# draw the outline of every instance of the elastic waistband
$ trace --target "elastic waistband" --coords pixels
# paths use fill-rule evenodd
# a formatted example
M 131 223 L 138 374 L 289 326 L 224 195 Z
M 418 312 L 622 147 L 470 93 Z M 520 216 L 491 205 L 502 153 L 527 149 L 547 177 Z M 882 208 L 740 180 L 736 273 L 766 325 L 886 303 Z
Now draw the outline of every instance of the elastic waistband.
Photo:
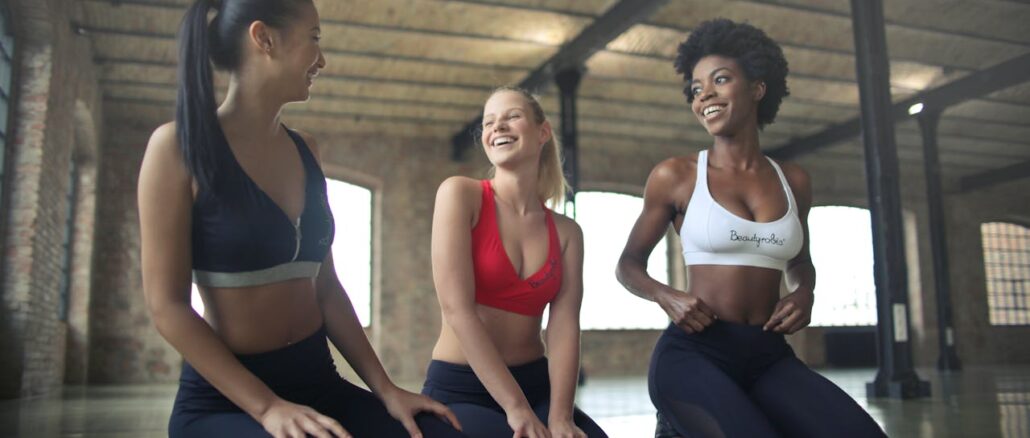
M 436 360 L 432 360 L 428 366 L 425 386 L 442 388 L 451 391 L 457 391 L 473 393 L 487 393 L 486 389 L 469 365 L 457 364 Z M 526 392 L 532 389 L 538 389 L 549 388 L 548 362 L 546 356 L 525 364 L 507 367 L 519 386 Z
M 702 331 L 700 333 L 688 334 L 681 328 L 673 323 L 669 324 L 665 331 L 666 334 L 678 337 L 703 338 L 708 337 L 721 337 L 734 339 L 751 342 L 760 341 L 775 341 L 785 339 L 782 334 L 770 331 L 763 330 L 763 325 L 751 325 L 720 320 L 716 320 Z
M 328 350 L 326 342 L 327 334 L 324 327 L 321 327 L 310 335 L 301 340 L 288 345 L 284 347 L 266 352 L 247 354 L 237 354 L 236 357 L 242 362 L 259 363 L 270 360 L 276 360 L 281 357 L 295 355 L 303 355 L 305 352 L 312 351 Z
M 300 341 L 279 349 L 255 354 L 236 354 L 236 358 L 242 365 L 271 387 L 282 385 L 288 386 L 304 384 L 309 381 L 317 381 L 336 371 L 328 346 L 324 326 L 314 333 Z M 209 385 L 190 364 L 185 362 L 180 380 L 184 384 L 192 384 Z
M 740 357 L 754 357 L 760 355 L 781 354 L 790 349 L 783 334 L 763 330 L 763 325 L 750 325 L 717 320 L 699 333 L 688 334 L 680 327 L 670 323 L 662 336 L 678 342 L 684 342 L 717 350 Z

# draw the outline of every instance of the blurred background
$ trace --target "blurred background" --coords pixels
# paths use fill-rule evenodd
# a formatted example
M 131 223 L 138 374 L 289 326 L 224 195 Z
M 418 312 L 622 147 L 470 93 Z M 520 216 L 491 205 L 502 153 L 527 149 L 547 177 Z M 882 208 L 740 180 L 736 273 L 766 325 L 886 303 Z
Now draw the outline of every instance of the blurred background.
M 758 26 L 781 45 L 790 65 L 788 96 L 774 122 L 761 132 L 762 149 L 770 156 L 799 163 L 812 175 L 815 205 L 809 219 L 818 283 L 812 326 L 789 338 L 799 357 L 845 389 L 894 437 L 1030 437 L 1030 75 L 1030 1 L 1020 0 L 376 0 L 314 0 L 321 14 L 322 45 L 328 64 L 312 89 L 310 102 L 288 105 L 283 120 L 318 137 L 336 223 L 335 267 L 390 375 L 413 390 L 420 386 L 440 322 L 429 262 L 430 229 L 435 187 L 451 174 L 484 177 L 488 164 L 470 134 L 492 88 L 515 83 L 536 91 L 566 149 L 566 170 L 575 183 L 576 201 L 563 209 L 583 226 L 586 245 L 582 362 L 586 380 L 577 403 L 614 437 L 653 437 L 655 413 L 645 390 L 650 349 L 668 320 L 658 306 L 627 293 L 614 278 L 614 265 L 640 208 L 644 182 L 653 166 L 664 159 L 706 149 L 712 140 L 690 113 L 672 64 L 678 44 L 702 21 L 722 17 Z M 0 0 L 0 429 L 3 436 L 108 437 L 164 436 L 182 358 L 155 332 L 141 290 L 136 180 L 145 145 L 154 128 L 173 118 L 176 87 L 176 34 L 187 0 Z M 681 289 L 689 283 L 672 229 L 648 262 L 653 276 Z M 216 78 L 221 95 L 227 80 Z

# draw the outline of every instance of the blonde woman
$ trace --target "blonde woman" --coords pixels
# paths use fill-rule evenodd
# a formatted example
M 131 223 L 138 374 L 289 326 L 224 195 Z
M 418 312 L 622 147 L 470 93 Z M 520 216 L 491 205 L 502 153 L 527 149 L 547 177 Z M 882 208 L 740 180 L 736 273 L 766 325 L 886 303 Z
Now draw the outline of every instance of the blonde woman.
M 466 434 L 473 437 L 519 437 L 540 438 L 605 437 L 604 431 L 574 406 L 580 347 L 579 316 L 582 294 L 583 232 L 573 220 L 550 211 L 544 203 L 561 204 L 567 185 L 562 174 L 560 151 L 538 101 L 525 90 L 507 87 L 495 90 L 484 106 L 481 143 L 493 167 L 490 180 L 451 177 L 442 183 L 437 194 L 432 231 L 432 259 L 434 280 L 443 315 L 442 331 L 435 346 L 423 393 L 449 406 L 457 416 Z M 545 357 L 545 345 L 541 338 L 542 316 L 546 305 L 550 305 L 546 345 L 550 358 Z

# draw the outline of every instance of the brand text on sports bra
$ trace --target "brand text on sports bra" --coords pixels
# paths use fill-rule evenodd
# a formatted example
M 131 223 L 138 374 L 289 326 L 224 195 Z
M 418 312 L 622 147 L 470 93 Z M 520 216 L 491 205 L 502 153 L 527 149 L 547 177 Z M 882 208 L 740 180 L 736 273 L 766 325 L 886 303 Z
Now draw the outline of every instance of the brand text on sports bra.
M 738 234 L 736 230 L 730 230 L 730 241 L 754 242 L 756 247 L 759 247 L 763 244 L 770 244 L 779 246 L 783 246 L 785 242 L 785 239 L 779 238 L 776 237 L 775 233 L 771 234 L 767 237 L 759 237 L 756 232 L 750 236 Z

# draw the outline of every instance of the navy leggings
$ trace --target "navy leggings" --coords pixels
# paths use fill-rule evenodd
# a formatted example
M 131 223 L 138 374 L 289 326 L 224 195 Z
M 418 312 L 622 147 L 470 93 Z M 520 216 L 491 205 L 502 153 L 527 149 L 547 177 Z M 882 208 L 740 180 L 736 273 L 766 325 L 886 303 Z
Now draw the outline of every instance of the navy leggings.
M 329 351 L 324 330 L 320 330 L 313 335 L 288 347 L 266 353 L 237 356 L 241 363 L 272 389 L 280 397 L 291 402 L 309 406 L 324 415 L 334 418 L 356 438 L 410 438 L 409 434 L 400 423 L 391 417 L 380 400 L 371 393 L 346 381 L 337 373 Z M 239 437 L 270 437 L 260 424 L 216 390 L 189 363 L 184 363 L 178 391 L 169 424 L 169 438 Z M 437 417 L 429 414 L 421 414 L 415 418 L 425 437 L 462 437 L 466 436 Z
M 473 438 L 511 437 L 514 433 L 507 423 L 507 417 L 503 410 L 490 395 L 469 366 L 433 360 L 428 367 L 427 376 L 422 393 L 449 406 L 461 422 L 464 432 Z M 529 363 L 508 368 L 522 390 L 535 414 L 546 426 L 550 407 L 550 384 L 546 357 Z M 576 407 L 573 418 L 574 423 L 591 438 L 603 438 L 608 437 L 593 420 Z
M 761 327 L 717 321 L 700 333 L 688 334 L 672 323 L 659 339 L 653 352 L 648 381 L 650 395 L 662 418 L 683 438 L 734 437 L 885 437 L 884 433 L 871 417 L 848 395 L 828 380 L 811 370 L 798 359 L 781 334 L 763 331 Z

